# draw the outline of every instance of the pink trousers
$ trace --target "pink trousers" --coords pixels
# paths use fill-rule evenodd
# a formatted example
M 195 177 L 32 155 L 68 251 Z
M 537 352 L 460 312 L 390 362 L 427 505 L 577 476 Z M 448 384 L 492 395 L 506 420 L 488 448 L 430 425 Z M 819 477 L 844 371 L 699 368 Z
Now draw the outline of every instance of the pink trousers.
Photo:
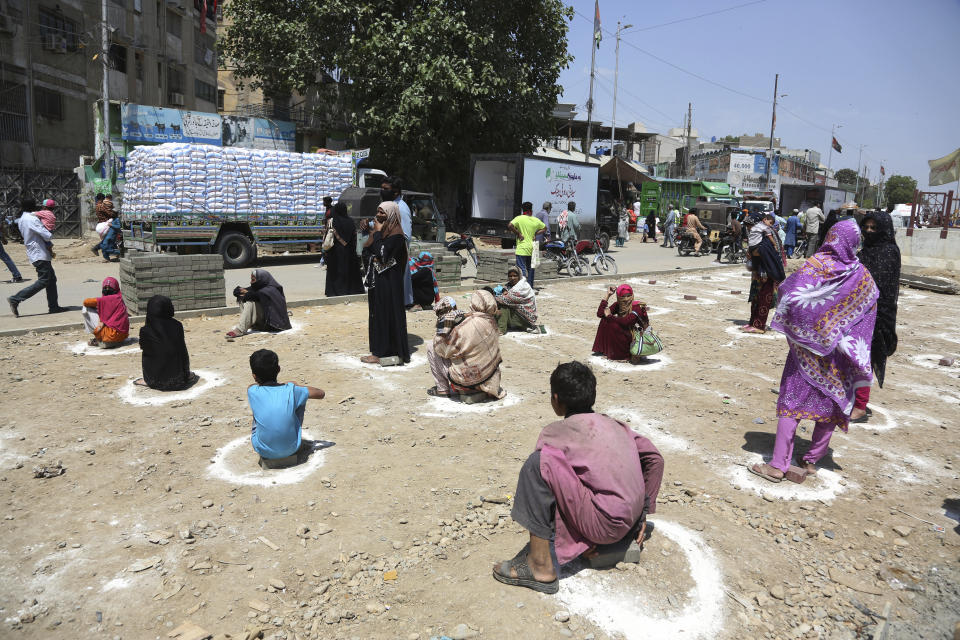
M 770 466 L 785 472 L 789 469 L 793 455 L 794 439 L 799 422 L 794 418 L 781 417 L 778 422 L 775 445 Z M 803 457 L 803 461 L 816 464 L 826 453 L 834 429 L 832 426 L 817 421 L 811 439 L 811 447 Z
M 854 407 L 858 409 L 865 410 L 868 404 L 870 396 L 870 386 L 864 386 L 856 389 Z

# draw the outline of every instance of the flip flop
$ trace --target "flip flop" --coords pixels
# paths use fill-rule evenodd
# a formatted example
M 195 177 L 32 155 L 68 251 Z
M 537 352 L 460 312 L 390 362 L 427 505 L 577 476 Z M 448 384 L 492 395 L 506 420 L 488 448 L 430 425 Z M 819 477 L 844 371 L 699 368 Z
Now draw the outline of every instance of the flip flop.
M 147 387 L 150 386 L 146 384 L 143 378 L 142 378 L 135 380 L 133 384 L 137 386 Z
M 850 423 L 860 424 L 861 423 L 865 423 L 869 421 L 869 415 L 865 414 L 864 415 L 859 417 L 859 418 L 849 420 Z
M 748 466 L 748 471 L 773 483 L 778 483 L 782 482 L 783 478 L 779 477 L 772 476 L 760 470 L 762 465 L 758 464 L 755 464 L 749 467 Z
M 493 569 L 493 578 L 499 582 L 512 586 L 522 586 L 541 593 L 554 594 L 559 591 L 559 577 L 550 582 L 542 582 L 534 578 L 532 572 L 527 563 L 527 547 L 524 547 L 513 559 L 501 562 L 500 566 Z M 517 577 L 515 578 L 510 575 L 511 568 L 515 570 Z
M 372 355 L 360 357 L 360 362 L 368 364 L 377 364 L 380 362 L 380 358 Z
M 436 386 L 435 386 L 428 389 L 427 392 L 428 395 L 434 397 L 448 398 L 453 394 L 449 393 L 443 393 L 439 391 Z

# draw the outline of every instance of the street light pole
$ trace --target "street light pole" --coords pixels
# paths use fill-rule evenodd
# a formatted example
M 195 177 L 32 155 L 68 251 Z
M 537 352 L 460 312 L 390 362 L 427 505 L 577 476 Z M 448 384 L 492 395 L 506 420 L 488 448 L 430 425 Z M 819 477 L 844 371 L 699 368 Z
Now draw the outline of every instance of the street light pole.
M 626 29 L 633 28 L 632 24 L 621 26 L 619 19 L 617 25 L 615 52 L 615 76 L 613 100 L 613 110 L 610 141 L 611 159 L 614 154 L 616 119 L 617 100 L 618 86 L 619 58 L 619 48 L 621 32 Z
M 102 95 L 103 107 L 103 119 L 105 143 L 104 165 L 106 172 L 106 177 L 112 194 L 113 189 L 112 178 L 112 151 L 110 137 L 109 96 L 109 46 L 107 0 L 102 0 L 101 6 L 102 14 L 102 27 L 101 31 L 102 47 L 101 53 L 103 68 Z
M 858 161 L 857 178 L 855 190 L 855 198 L 859 197 L 859 190 L 860 176 L 862 156 L 862 152 L 863 148 L 868 145 L 861 144 L 859 147 Z
M 588 111 L 587 115 L 588 119 L 586 144 L 583 150 L 585 156 L 589 156 L 592 143 L 592 127 L 593 97 L 595 73 L 595 53 L 597 48 L 596 33 L 592 31 L 591 44 L 591 65 L 590 72 L 589 95 L 587 103 L 587 107 Z
M 765 181 L 765 186 L 769 191 L 769 185 L 770 173 L 773 156 L 773 142 L 776 120 L 776 107 L 778 95 L 778 84 L 779 74 L 775 74 L 775 83 L 772 114 L 771 129 L 768 150 L 768 155 L 766 164 Z

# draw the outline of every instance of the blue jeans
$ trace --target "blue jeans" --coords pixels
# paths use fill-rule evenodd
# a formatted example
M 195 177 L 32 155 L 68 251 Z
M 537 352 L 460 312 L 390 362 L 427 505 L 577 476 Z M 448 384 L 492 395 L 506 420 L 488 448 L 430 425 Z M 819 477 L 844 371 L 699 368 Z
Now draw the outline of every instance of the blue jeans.
M 11 272 L 14 280 L 19 280 L 22 276 L 13 260 L 5 250 L 2 243 L 0 243 L 0 258 Z
M 531 265 L 532 256 L 528 255 L 525 256 L 521 255 L 516 255 L 516 266 L 520 269 L 521 273 L 531 287 L 534 285 L 535 268 L 534 270 Z
M 120 253 L 116 246 L 116 238 L 118 234 L 119 224 L 115 226 L 112 222 L 101 243 L 96 246 L 101 251 L 104 258 L 108 258 L 111 254 L 119 256 Z
M 48 309 L 51 313 L 55 310 L 59 308 L 56 276 L 51 261 L 43 260 L 39 260 L 32 263 L 37 272 L 37 280 L 12 296 L 7 299 L 18 304 L 30 298 L 41 290 L 46 289 L 46 293 Z

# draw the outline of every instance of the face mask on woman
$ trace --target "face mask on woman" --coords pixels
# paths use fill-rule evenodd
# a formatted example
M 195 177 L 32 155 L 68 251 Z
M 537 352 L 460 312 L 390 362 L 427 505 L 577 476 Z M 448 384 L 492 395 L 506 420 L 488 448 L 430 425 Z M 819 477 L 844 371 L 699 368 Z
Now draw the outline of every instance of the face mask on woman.
M 381 201 L 385 202 L 388 201 L 393 201 L 395 198 L 392 189 L 381 189 L 380 193 Z

